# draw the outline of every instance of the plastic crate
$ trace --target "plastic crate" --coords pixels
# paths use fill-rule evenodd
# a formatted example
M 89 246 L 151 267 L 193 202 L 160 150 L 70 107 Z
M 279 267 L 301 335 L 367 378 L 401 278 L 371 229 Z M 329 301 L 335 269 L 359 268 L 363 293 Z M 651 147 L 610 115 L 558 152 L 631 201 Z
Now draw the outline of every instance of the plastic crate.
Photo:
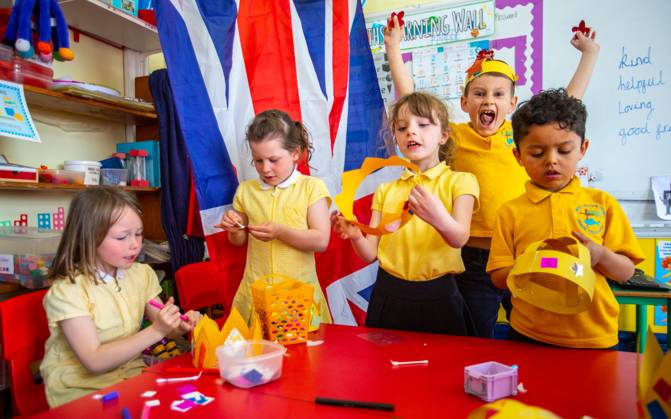
M 479 364 L 468 366 L 464 368 L 464 388 L 465 392 L 479 397 L 483 400 L 489 402 L 502 398 L 517 394 L 517 386 L 518 374 L 517 367 L 512 367 L 494 361 L 490 361 Z
M 0 281 L 12 283 L 18 283 L 26 288 L 37 289 L 49 286 L 47 279 L 48 273 L 60 241 L 61 230 L 39 230 L 33 227 L 23 227 L 25 233 L 10 227 L 0 229 Z

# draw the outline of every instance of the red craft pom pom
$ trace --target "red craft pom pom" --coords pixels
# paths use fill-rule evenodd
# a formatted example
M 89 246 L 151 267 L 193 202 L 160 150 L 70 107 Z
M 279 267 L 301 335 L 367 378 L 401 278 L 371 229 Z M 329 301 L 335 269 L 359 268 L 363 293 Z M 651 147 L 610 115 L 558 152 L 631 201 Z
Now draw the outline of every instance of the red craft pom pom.
M 578 26 L 576 26 L 572 27 L 572 32 L 581 32 L 585 35 L 588 35 L 591 30 L 591 28 L 587 27 L 584 20 L 581 20 Z
M 395 15 L 396 16 L 398 20 L 400 26 L 403 26 L 404 24 L 403 18 L 404 16 L 404 11 L 401 11 L 397 13 L 396 12 L 392 12 L 390 22 L 390 27 L 394 28 L 394 23 L 393 19 Z

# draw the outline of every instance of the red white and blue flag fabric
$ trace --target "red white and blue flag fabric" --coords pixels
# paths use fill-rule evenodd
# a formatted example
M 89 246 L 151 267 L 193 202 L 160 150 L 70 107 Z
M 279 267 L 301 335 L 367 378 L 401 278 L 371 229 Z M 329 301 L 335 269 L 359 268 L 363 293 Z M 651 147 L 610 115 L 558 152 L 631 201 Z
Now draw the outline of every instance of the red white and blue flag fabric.
M 384 106 L 379 89 L 360 2 L 356 0 L 158 0 L 156 7 L 159 34 L 181 127 L 190 155 L 203 228 L 211 251 L 225 241 L 225 234 L 214 227 L 231 204 L 237 186 L 240 181 L 258 176 L 251 164 L 250 152 L 244 141 L 245 129 L 256 113 L 273 108 L 285 109 L 295 120 L 301 120 L 311 134 L 315 150 L 311 161 L 299 170 L 325 180 L 332 196 L 340 192 L 342 171 L 358 168 L 365 157 L 386 155 L 379 137 L 385 120 Z M 334 321 L 341 324 L 362 324 L 378 264 L 367 265 L 354 255 L 349 243 L 332 236 L 328 251 L 317 255 L 318 276 L 327 296 Z M 371 177 L 359 189 L 357 207 L 370 207 L 370 198 L 378 179 Z

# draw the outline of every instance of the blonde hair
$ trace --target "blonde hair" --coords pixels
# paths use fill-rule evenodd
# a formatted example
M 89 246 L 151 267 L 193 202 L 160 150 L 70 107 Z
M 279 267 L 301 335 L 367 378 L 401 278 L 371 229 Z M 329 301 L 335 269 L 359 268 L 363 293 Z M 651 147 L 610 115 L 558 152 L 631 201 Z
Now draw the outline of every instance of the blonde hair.
M 282 147 L 289 152 L 299 151 L 301 155 L 305 157 L 307 162 L 311 159 L 313 147 L 310 141 L 309 135 L 304 125 L 299 121 L 294 121 L 286 112 L 276 109 L 270 109 L 262 112 L 256 115 L 247 129 L 246 134 L 246 140 L 251 143 L 259 143 L 268 139 L 281 138 Z
M 75 276 L 84 275 L 90 277 L 97 285 L 97 250 L 106 236 L 108 231 L 120 218 L 124 209 L 128 208 L 140 216 L 142 212 L 136 197 L 118 187 L 108 186 L 102 186 L 84 190 L 76 195 L 70 206 L 64 230 L 52 265 L 49 274 L 49 279 L 69 279 L 74 283 Z
M 398 99 L 391 108 L 388 120 L 388 130 L 394 134 L 398 124 L 399 114 L 403 106 L 407 106 L 409 112 L 416 116 L 429 119 L 432 124 L 439 125 L 443 133 L 449 133 L 449 116 L 448 111 L 444 103 L 436 97 L 430 94 L 422 92 L 414 92 Z M 450 164 L 452 156 L 452 140 L 448 138 L 448 141 L 440 147 L 439 154 L 440 160 Z M 396 144 L 394 135 L 385 137 L 385 143 L 389 154 L 395 154 L 395 150 Z

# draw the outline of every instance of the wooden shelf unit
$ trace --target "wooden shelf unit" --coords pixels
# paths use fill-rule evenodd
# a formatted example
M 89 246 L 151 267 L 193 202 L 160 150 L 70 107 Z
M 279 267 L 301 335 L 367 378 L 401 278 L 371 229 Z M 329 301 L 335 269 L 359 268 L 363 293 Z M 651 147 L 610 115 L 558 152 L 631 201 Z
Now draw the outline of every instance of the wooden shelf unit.
M 95 186 L 75 184 L 36 183 L 22 182 L 0 181 L 0 190 L 9 191 L 37 191 L 35 190 L 44 191 L 59 192 L 68 191 L 77 191 Z M 155 193 L 161 189 L 157 187 L 145 187 L 123 186 L 124 189 L 138 193 Z
M 24 91 L 28 105 L 45 109 L 62 111 L 78 115 L 83 115 L 133 125 L 144 125 L 155 124 L 157 121 L 157 115 L 153 112 L 146 112 L 94 100 L 77 97 L 38 87 L 28 85 L 24 85 Z
M 119 47 L 125 47 L 136 51 L 148 53 L 153 52 L 159 52 L 161 48 L 156 27 L 136 17 L 130 15 L 100 0 L 59 0 L 60 5 L 70 27 L 95 38 Z

